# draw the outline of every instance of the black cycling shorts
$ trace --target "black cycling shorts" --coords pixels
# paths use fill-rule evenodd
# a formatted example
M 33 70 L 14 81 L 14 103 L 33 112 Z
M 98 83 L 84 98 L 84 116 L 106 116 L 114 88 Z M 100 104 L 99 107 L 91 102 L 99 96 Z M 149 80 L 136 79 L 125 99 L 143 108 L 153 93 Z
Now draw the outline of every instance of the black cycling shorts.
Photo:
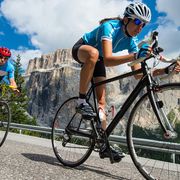
M 106 77 L 106 69 L 105 69 L 103 57 L 99 56 L 97 63 L 96 63 L 93 75 L 93 77 Z M 83 65 L 83 63 L 79 60 L 77 54 L 78 54 L 78 50 L 82 45 L 86 45 L 85 44 L 82 38 L 76 42 L 72 49 L 72 55 L 75 60 L 79 63 Z

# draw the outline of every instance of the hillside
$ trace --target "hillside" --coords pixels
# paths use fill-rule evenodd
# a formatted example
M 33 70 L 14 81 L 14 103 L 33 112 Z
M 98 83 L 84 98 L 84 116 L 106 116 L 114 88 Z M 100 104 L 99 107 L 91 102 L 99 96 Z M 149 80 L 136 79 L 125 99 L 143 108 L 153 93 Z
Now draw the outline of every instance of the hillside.
M 28 67 L 26 71 L 28 95 L 30 99 L 28 110 L 30 114 L 38 119 L 38 124 L 47 126 L 51 125 L 55 113 L 60 105 L 68 98 L 79 95 L 78 94 L 79 78 L 80 68 L 79 64 L 75 62 L 72 58 L 70 49 L 59 49 L 52 53 L 44 55 L 43 54 L 41 58 L 37 58 L 30 60 Z M 112 104 L 118 109 L 133 89 L 137 83 L 134 77 L 129 77 L 131 78 L 126 78 L 119 81 L 116 81 L 107 85 L 107 94 L 106 98 L 107 102 L 107 110 Z M 107 77 L 112 77 L 117 75 L 117 68 L 107 68 Z M 179 76 L 175 76 L 171 79 L 174 81 L 180 81 Z M 122 122 L 119 128 L 124 126 L 125 123 Z M 112 117 L 109 114 L 108 118 Z M 127 113 L 125 117 L 129 115 Z M 171 99 L 171 97 L 168 98 Z

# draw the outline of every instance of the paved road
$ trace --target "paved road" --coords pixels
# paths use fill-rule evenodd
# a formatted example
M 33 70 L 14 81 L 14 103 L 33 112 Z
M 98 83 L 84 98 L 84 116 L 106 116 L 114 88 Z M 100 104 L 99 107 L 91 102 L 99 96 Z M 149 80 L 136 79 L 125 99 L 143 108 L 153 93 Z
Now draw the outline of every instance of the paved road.
M 4 145 L 0 149 L 0 180 L 76 180 L 74 179 L 83 180 L 111 180 L 115 179 L 124 180 L 139 180 L 143 179 L 132 163 L 129 157 L 124 158 L 122 162 L 114 164 L 110 164 L 109 159 L 103 160 L 98 158 L 97 154 L 92 155 L 84 164 L 76 168 L 69 168 L 65 167 L 58 162 L 53 152 L 50 140 L 22 135 L 10 133 L 9 132 L 7 140 Z

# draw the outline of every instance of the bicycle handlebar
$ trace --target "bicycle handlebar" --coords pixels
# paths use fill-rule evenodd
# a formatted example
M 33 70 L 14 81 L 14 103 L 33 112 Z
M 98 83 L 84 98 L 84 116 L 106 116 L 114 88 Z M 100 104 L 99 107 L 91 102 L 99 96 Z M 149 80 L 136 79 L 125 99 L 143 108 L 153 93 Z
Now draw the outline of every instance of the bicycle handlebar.
M 159 54 L 164 51 L 163 50 L 161 47 L 158 47 L 158 33 L 159 32 L 155 31 L 153 32 L 152 33 L 150 38 L 152 39 L 148 40 L 148 41 L 150 44 L 152 48 L 152 52 L 148 58 L 140 58 L 129 63 L 128 66 L 130 66 L 130 67 L 140 63 L 147 60 L 151 58 L 156 58 L 156 59 L 165 63 L 174 63 L 178 61 L 178 59 L 169 59 L 164 57 Z M 142 45 L 142 41 L 140 44 Z
M 140 58 L 129 63 L 128 66 L 130 66 L 130 67 L 140 63 L 144 61 L 154 57 L 154 58 L 158 59 L 158 60 L 163 62 L 166 63 L 175 63 L 180 59 L 169 59 L 159 55 L 154 55 L 156 54 L 151 53 L 150 57 L 148 59 L 146 58 Z
M 12 89 L 18 89 L 18 87 L 10 85 L 8 86 Z
M 138 59 L 137 59 L 129 63 L 128 66 L 130 66 L 130 67 L 140 63 L 144 61 L 146 58 L 140 58 Z

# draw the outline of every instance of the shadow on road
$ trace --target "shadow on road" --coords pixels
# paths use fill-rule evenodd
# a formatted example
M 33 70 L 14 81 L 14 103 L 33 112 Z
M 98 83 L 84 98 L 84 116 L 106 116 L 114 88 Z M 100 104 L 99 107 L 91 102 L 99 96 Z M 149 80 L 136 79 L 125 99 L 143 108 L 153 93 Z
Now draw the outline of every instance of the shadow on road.
M 98 166 L 86 165 L 88 164 L 83 164 L 75 168 L 71 168 L 63 165 L 54 157 L 46 155 L 40 154 L 24 153 L 22 153 L 23 156 L 33 161 L 35 161 L 47 163 L 51 165 L 58 166 L 59 166 L 66 169 L 70 169 L 74 171 L 88 171 L 96 173 L 112 179 L 125 180 L 131 180 L 129 179 L 115 175 L 112 174 L 106 171 L 106 169 L 104 169 Z
M 107 178 L 107 177 L 111 179 L 126 180 L 131 180 L 117 175 L 112 174 L 106 171 L 106 169 L 104 169 L 98 166 L 93 166 L 85 164 L 84 164 L 80 166 L 75 168 L 75 169 L 80 170 L 90 171 L 98 174 L 102 175 Z
M 47 163 L 53 165 L 60 166 L 58 165 L 62 166 L 64 165 L 61 165 L 55 157 L 45 155 L 41 154 L 37 154 L 27 153 L 22 153 L 23 156 L 33 161 L 35 161 Z

